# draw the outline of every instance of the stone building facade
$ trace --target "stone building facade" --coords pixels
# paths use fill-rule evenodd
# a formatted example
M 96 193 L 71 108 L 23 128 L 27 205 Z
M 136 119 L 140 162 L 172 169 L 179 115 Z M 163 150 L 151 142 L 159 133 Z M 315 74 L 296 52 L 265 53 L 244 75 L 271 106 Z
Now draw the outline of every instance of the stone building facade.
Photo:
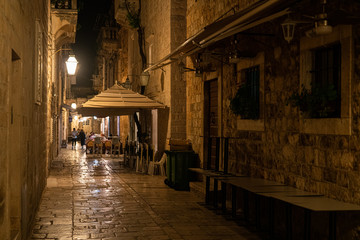
M 1 239 L 27 239 L 43 190 L 46 185 L 46 179 L 49 162 L 56 153 L 58 146 L 58 138 L 54 137 L 59 127 L 58 121 L 61 110 L 61 101 L 55 97 L 61 95 L 61 88 L 57 87 L 59 83 L 56 75 L 60 74 L 55 66 L 57 63 L 54 56 L 55 52 L 54 48 L 70 42 L 75 29 L 68 21 L 66 25 L 57 18 L 52 18 L 54 13 L 51 9 L 50 1 L 15 1 L 0 1 L 0 24 L 2 29 L 0 35 L 0 109 L 1 114 L 0 121 L 1 146 L 0 161 L 1 168 L 0 173 L 0 227 Z M 72 1 L 73 5 L 69 4 L 67 9 L 59 10 L 73 14 L 72 7 L 76 8 L 76 1 Z
M 169 139 L 186 139 L 186 110 L 185 106 L 186 98 L 186 86 L 179 69 L 176 65 L 163 66 L 162 70 L 151 72 L 148 84 L 143 90 L 144 95 L 165 105 L 166 109 L 150 110 L 142 110 L 139 114 L 139 120 L 141 124 L 142 132 L 147 140 L 155 149 L 161 153 L 166 149 Z M 186 1 L 141 1 L 140 23 L 143 30 L 143 50 L 147 60 L 145 66 L 147 68 L 164 56 L 168 54 L 184 41 L 186 37 Z M 138 34 L 137 30 L 130 27 L 126 17 L 125 1 L 120 0 L 115 2 L 115 17 L 118 23 L 128 30 L 127 47 L 125 44 L 123 49 L 127 48 L 128 56 L 128 64 L 127 70 L 132 82 L 132 89 L 141 93 L 140 76 L 143 71 L 141 57 L 139 53 Z M 137 10 L 139 6 L 139 1 L 127 1 Z M 129 133 L 129 139 L 135 139 L 136 134 L 132 128 Z M 135 126 L 132 118 L 130 118 L 129 126 Z M 152 10 L 157 8 L 157 12 Z
M 357 185 L 359 174 L 357 165 L 358 145 L 357 107 L 358 61 L 358 46 L 359 26 L 353 23 L 337 24 L 334 19 L 332 32 L 326 35 L 306 36 L 305 30 L 301 31 L 301 25 L 296 29 L 294 39 L 288 44 L 282 36 L 281 24 L 286 17 L 281 17 L 269 23 L 260 24 L 243 34 L 234 35 L 220 43 L 216 43 L 213 47 L 214 51 L 231 52 L 230 46 L 236 37 L 240 52 L 250 51 L 250 55 L 241 59 L 235 64 L 223 64 L 218 61 L 213 61 L 212 66 L 215 72 L 205 72 L 201 77 L 197 77 L 191 72 L 187 74 L 188 103 L 187 108 L 187 135 L 192 141 L 195 149 L 203 157 L 206 150 L 203 139 L 205 115 L 204 90 L 208 81 L 216 79 L 218 91 L 218 136 L 231 137 L 229 151 L 229 170 L 234 173 L 240 173 L 270 179 L 347 202 L 360 203 Z M 341 43 L 341 112 L 338 118 L 310 118 L 297 107 L 291 106 L 288 101 L 292 94 L 301 91 L 302 85 L 309 85 L 310 64 L 308 58 L 309 53 L 323 46 L 330 46 L 335 43 Z M 255 65 L 260 66 L 260 117 L 255 120 L 243 119 L 232 112 L 230 108 L 230 101 L 235 96 L 244 74 L 242 70 Z M 196 13 L 208 8 L 207 1 L 188 1 L 188 37 L 199 31 L 194 26 L 204 27 L 236 5 L 237 1 L 232 4 L 210 8 L 215 12 L 206 22 Z M 359 6 L 354 3 L 350 7 L 341 5 L 342 9 L 351 15 Z M 313 4 L 313 9 L 310 14 L 321 12 L 320 4 Z M 337 2 L 327 8 L 339 7 L 341 3 Z M 306 26 L 302 27 L 308 31 L 313 27 Z M 309 6 L 310 2 L 303 2 L 303 6 Z M 250 2 L 246 0 L 245 7 L 249 6 Z M 206 160 L 200 156 L 203 165 Z
M 150 69 L 150 81 L 145 90 L 145 94 L 165 104 L 169 109 L 169 117 L 166 138 L 191 139 L 194 149 L 199 155 L 201 167 L 205 165 L 207 148 L 204 138 L 207 119 L 205 102 L 209 96 L 206 92 L 214 84 L 216 109 L 215 118 L 216 125 L 215 135 L 219 137 L 230 137 L 230 171 L 274 180 L 344 201 L 360 204 L 357 184 L 359 176 L 357 164 L 358 152 L 357 100 L 358 64 L 358 47 L 359 27 L 356 22 L 348 19 L 344 15 L 354 16 L 359 6 L 355 1 L 350 1 L 346 4 L 340 1 L 334 1 L 326 6 L 333 31 L 323 35 L 314 35 L 314 21 L 296 24 L 294 38 L 289 43 L 284 39 L 281 25 L 286 20 L 287 14 L 281 14 L 276 17 L 271 15 L 290 6 L 290 17 L 303 20 L 303 15 L 315 16 L 323 11 L 321 3 L 303 1 L 299 4 L 284 1 L 265 16 L 272 16 L 270 20 L 256 19 L 255 24 L 206 45 L 184 58 L 181 54 L 175 54 L 178 59 L 172 63 L 158 68 L 150 68 L 154 63 L 169 60 L 165 57 L 186 41 L 217 21 L 224 20 L 242 11 L 247 12 L 260 6 L 263 2 L 254 0 L 232 1 L 220 1 L 190 0 L 162 2 L 150 1 L 142 1 L 141 20 L 144 28 L 146 52 Z M 331 46 L 337 43 L 341 45 L 341 53 L 340 112 L 338 117 L 310 118 L 297 107 L 289 104 L 289 98 L 302 89 L 302 85 L 309 87 L 311 76 L 311 64 L 308 56 L 316 50 L 325 46 Z M 245 70 L 253 66 L 259 66 L 259 117 L 255 119 L 245 119 L 234 114 L 230 108 L 231 102 L 243 80 Z M 185 62 L 187 68 L 195 70 L 199 61 L 207 61 L 211 69 L 205 69 L 197 75 L 192 71 L 180 74 L 179 60 Z M 235 49 L 244 54 L 236 63 L 228 61 L 235 44 Z M 119 9 L 115 9 L 118 22 L 123 24 L 125 17 L 118 12 L 125 11 L 118 0 Z M 139 56 L 131 52 L 138 50 L 135 46 L 129 49 L 129 55 L 137 57 L 139 63 Z M 136 41 L 136 36 L 129 35 L 129 41 Z M 130 68 L 135 69 L 139 67 L 129 64 Z M 149 9 L 157 9 L 156 14 Z M 184 87 L 187 95 L 182 95 Z M 181 106 L 186 106 L 184 113 Z M 213 35 L 220 34 L 214 30 Z M 186 134 L 182 131 L 186 126 Z
M 332 1 L 322 6 L 322 2 L 304 1 L 259 1 L 253 0 L 231 1 L 186 0 L 188 1 L 170 1 L 158 5 L 158 1 L 141 1 L 144 11 L 140 14 L 144 25 L 149 63 L 150 81 L 144 93 L 165 104 L 169 109 L 167 127 L 166 139 L 179 138 L 191 140 L 195 152 L 199 154 L 199 164 L 203 167 L 207 166 L 208 141 L 209 136 L 229 138 L 229 171 L 273 180 L 343 201 L 360 204 L 358 185 L 360 175 L 358 166 L 359 150 L 358 122 L 359 56 L 359 28 L 357 12 L 359 8 L 358 1 Z M 325 108 L 333 108 L 333 115 L 321 116 L 308 115 L 314 106 L 303 107 L 302 103 L 290 104 L 291 100 L 299 93 L 309 94 L 310 91 L 321 95 L 316 88 L 316 79 L 321 79 L 314 63 L 322 64 L 320 58 L 331 58 L 323 52 L 331 52 L 332 64 L 337 74 L 331 73 L 337 82 L 328 85 L 336 85 L 336 100 Z M 231 110 L 232 101 L 248 76 L 250 71 L 258 72 L 256 117 L 245 117 L 237 115 Z M 293 38 L 288 41 L 284 39 L 282 24 L 287 22 L 287 16 L 296 24 Z M 327 23 L 316 21 L 322 13 L 327 13 Z M 184 63 L 183 73 L 178 68 L 180 61 Z M 234 51 L 241 54 L 239 58 L 232 58 Z M 224 145 L 220 146 L 220 155 L 224 154 Z M 186 106 L 186 112 L 182 112 L 179 105 Z M 150 12 L 146 9 L 158 9 L 156 13 Z M 310 20 L 303 15 L 316 16 Z M 186 134 L 182 134 L 182 127 L 186 127 Z M 180 90 L 186 89 L 185 98 Z M 182 24 L 186 24 L 186 29 L 182 28 Z

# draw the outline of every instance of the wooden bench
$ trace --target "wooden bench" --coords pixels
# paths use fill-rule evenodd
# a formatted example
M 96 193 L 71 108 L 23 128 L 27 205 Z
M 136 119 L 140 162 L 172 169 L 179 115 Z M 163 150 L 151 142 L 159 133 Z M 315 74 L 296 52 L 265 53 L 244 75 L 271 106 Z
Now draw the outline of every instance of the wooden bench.
M 261 221 L 259 221 L 260 215 L 260 198 L 264 198 L 268 201 L 269 211 L 269 220 L 270 232 L 272 239 L 274 236 L 274 201 L 280 201 L 286 204 L 286 231 L 287 239 L 292 239 L 292 207 L 295 206 L 302 208 L 304 211 L 304 239 L 310 239 L 311 227 L 311 212 L 329 212 L 329 239 L 336 240 L 336 216 L 337 212 L 344 212 L 349 211 L 353 212 L 360 211 L 360 206 L 343 202 L 328 198 L 318 194 L 304 191 L 272 181 L 257 178 L 228 174 L 229 142 L 230 137 L 203 137 L 207 139 L 208 153 L 207 161 L 205 165 L 207 169 L 195 168 L 190 168 L 189 170 L 203 175 L 206 179 L 205 192 L 205 203 L 210 204 L 210 179 L 213 178 L 214 182 L 214 196 L 213 200 L 214 208 L 217 209 L 218 201 L 218 182 L 221 182 L 222 211 L 226 213 L 226 185 L 229 184 L 232 190 L 231 199 L 231 208 L 232 216 L 236 218 L 237 203 L 236 194 L 238 188 L 243 191 L 244 202 L 243 211 L 246 222 L 249 217 L 249 193 L 255 194 L 255 221 L 258 229 Z M 215 170 L 210 170 L 211 166 L 212 152 L 212 139 L 216 140 L 215 166 Z M 223 158 L 223 172 L 219 171 L 219 165 L 221 157 Z M 220 156 L 220 149 L 221 141 L 223 141 L 224 155 Z
M 259 197 L 265 198 L 269 203 L 269 213 L 270 233 L 273 237 L 274 231 L 274 201 L 280 201 L 286 203 L 286 233 L 287 239 L 292 239 L 292 206 L 296 206 L 304 209 L 304 239 L 310 239 L 311 231 L 311 212 L 329 212 L 329 239 L 334 240 L 336 239 L 336 212 L 353 211 L 360 211 L 360 206 L 331 199 L 318 194 L 300 190 L 298 189 L 275 182 L 262 179 L 247 177 L 240 177 L 242 178 L 223 179 L 219 179 L 224 185 L 229 184 L 232 190 L 231 196 L 232 210 L 232 215 L 235 219 L 237 207 L 236 205 L 237 201 L 236 196 L 237 189 L 240 189 L 244 191 L 244 204 L 243 208 L 245 220 L 247 221 L 249 216 L 249 200 L 248 193 L 254 193 L 256 198 L 255 203 L 255 220 L 257 228 L 259 227 Z M 226 186 L 222 186 L 222 192 L 223 204 L 226 204 Z M 226 210 L 226 205 L 221 208 Z
M 226 179 L 231 179 L 241 177 L 245 177 L 241 175 L 236 175 L 228 174 L 226 173 L 213 170 L 209 170 L 198 168 L 189 168 L 190 171 L 203 175 L 205 178 L 205 204 L 209 205 L 210 203 L 210 179 L 213 178 L 214 182 L 213 201 L 213 205 L 216 210 L 218 206 L 218 183 L 219 179 L 225 180 Z M 226 207 L 226 203 L 222 203 L 223 208 Z M 222 200 L 224 201 L 224 199 L 222 196 Z M 221 195 L 224 196 L 224 193 Z M 223 192 L 223 188 L 222 186 L 222 190 Z

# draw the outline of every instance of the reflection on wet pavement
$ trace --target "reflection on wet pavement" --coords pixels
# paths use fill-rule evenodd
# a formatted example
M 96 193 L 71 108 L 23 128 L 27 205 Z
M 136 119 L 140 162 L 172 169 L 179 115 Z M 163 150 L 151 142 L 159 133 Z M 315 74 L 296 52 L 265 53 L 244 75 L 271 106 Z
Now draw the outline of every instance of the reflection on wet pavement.
M 43 195 L 41 204 L 37 214 L 32 232 L 32 239 L 182 239 L 259 239 L 257 236 L 247 230 L 203 207 L 199 202 L 204 201 L 190 192 L 173 190 L 164 184 L 164 177 L 158 176 L 152 176 L 136 173 L 124 167 L 119 159 L 86 157 L 85 152 L 62 149 L 60 156 L 52 162 L 52 166 L 48 180 L 48 185 Z

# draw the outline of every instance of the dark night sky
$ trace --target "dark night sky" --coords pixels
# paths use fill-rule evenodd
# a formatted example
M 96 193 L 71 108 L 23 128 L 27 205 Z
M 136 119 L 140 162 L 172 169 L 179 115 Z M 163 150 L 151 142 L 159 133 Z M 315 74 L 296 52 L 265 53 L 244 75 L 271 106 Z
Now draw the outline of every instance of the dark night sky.
M 80 9 L 78 15 L 78 29 L 76 35 L 76 41 L 73 47 L 76 57 L 79 62 L 79 67 L 77 75 L 77 85 L 82 86 L 91 86 L 92 84 L 91 80 L 90 80 L 95 69 L 96 57 L 97 46 L 96 39 L 99 31 L 94 30 L 94 25 L 98 14 L 108 14 L 111 4 L 111 0 L 78 0 L 78 5 Z

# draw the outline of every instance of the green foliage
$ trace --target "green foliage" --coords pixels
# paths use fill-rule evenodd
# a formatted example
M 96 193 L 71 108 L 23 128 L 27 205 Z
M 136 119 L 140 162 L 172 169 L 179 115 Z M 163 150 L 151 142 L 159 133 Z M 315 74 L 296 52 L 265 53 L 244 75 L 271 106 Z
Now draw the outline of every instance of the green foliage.
M 129 11 L 127 14 L 127 19 L 129 23 L 129 24 L 132 28 L 136 29 L 140 28 L 140 20 L 139 16 L 135 14 L 131 14 Z
M 251 97 L 250 93 L 250 89 L 249 85 L 245 84 L 244 84 L 239 87 L 239 88 L 235 96 L 230 102 L 230 108 L 235 115 L 240 115 L 242 119 L 258 119 L 259 117 L 259 108 L 258 101 Z
M 337 112 L 336 105 L 338 100 L 339 101 L 338 97 L 337 92 L 333 85 L 329 85 L 324 87 L 317 87 L 310 89 L 312 90 L 306 89 L 303 85 L 300 93 L 297 92 L 292 94 L 287 100 L 286 104 L 289 105 L 289 104 L 293 107 L 299 107 L 300 111 L 306 114 L 311 118 L 323 118 L 334 117 Z

